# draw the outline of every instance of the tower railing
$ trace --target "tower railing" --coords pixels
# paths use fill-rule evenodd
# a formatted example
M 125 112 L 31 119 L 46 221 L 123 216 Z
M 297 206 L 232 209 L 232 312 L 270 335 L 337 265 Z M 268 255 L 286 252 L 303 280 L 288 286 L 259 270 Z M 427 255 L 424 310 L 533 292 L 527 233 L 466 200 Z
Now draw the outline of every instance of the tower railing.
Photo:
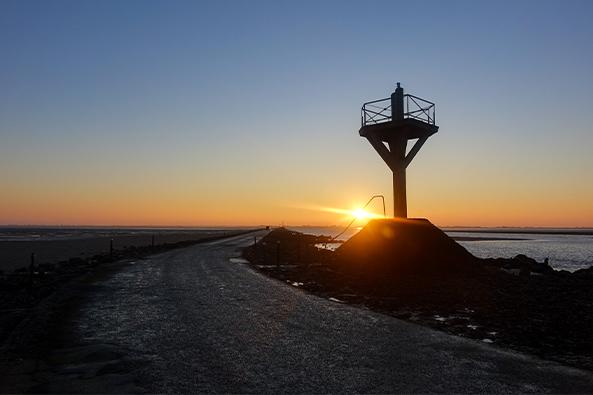
M 427 123 L 431 125 L 435 125 L 435 104 L 424 99 L 408 94 L 404 94 L 404 119 L 415 119 Z M 385 98 L 364 103 L 361 109 L 361 125 L 364 126 L 378 124 L 391 121 L 392 115 L 391 98 Z
M 404 118 L 409 118 L 416 119 L 431 125 L 435 125 L 435 104 L 431 102 L 421 98 L 408 94 L 404 95 L 405 109 Z
M 391 121 L 392 117 L 391 104 L 391 98 L 385 98 L 364 103 L 361 110 L 361 122 L 362 126 L 382 123 Z

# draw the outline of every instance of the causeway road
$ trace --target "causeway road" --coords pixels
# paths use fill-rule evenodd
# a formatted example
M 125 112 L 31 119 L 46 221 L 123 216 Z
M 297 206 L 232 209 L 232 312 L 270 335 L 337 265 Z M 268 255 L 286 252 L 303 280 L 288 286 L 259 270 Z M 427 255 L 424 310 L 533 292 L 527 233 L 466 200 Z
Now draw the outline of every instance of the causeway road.
M 46 389 L 50 391 L 107 392 L 195 393 L 200 392 L 249 393 L 274 392 L 318 393 L 337 392 L 376 393 L 459 392 L 463 393 L 540 392 L 566 393 L 570 392 L 593 393 L 593 377 L 591 373 L 517 353 L 501 350 L 493 346 L 443 333 L 361 308 L 347 305 L 308 294 L 297 288 L 262 275 L 237 259 L 241 248 L 254 242 L 251 234 L 170 251 L 125 264 L 109 277 L 96 283 L 71 324 L 73 335 L 78 339 L 76 347 L 57 351 L 52 358 L 58 369 L 62 369 Z

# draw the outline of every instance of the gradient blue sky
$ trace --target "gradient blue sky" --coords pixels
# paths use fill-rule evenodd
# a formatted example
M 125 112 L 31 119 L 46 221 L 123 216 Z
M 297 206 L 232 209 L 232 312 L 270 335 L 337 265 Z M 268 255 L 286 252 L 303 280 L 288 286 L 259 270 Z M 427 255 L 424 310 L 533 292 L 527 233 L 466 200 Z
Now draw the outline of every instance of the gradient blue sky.
M 13 1 L 1 0 L 0 11 L 0 223 L 41 224 L 221 225 L 270 223 L 331 224 L 346 220 L 314 207 L 355 207 L 377 192 L 392 197 L 389 171 L 367 142 L 358 136 L 361 102 L 388 96 L 399 80 L 407 91 L 437 103 L 437 121 L 441 131 L 429 140 L 408 170 L 409 214 L 429 218 L 441 225 L 593 226 L 593 1 L 427 1 L 423 2 L 265 1 Z

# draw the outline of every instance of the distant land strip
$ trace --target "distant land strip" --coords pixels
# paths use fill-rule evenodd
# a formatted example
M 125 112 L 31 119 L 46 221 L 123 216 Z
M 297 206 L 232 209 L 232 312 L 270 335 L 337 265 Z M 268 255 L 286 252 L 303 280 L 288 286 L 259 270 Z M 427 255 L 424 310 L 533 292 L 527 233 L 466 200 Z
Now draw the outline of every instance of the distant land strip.
M 521 241 L 530 240 L 532 239 L 525 238 L 521 238 L 499 237 L 482 237 L 462 236 L 451 236 L 452 239 L 458 241 Z
M 442 230 L 448 233 L 494 233 L 517 234 L 539 234 L 562 235 L 589 235 L 593 236 L 593 229 L 567 228 L 568 229 L 528 228 L 498 228 L 494 229 L 490 228 L 453 228 L 443 227 Z

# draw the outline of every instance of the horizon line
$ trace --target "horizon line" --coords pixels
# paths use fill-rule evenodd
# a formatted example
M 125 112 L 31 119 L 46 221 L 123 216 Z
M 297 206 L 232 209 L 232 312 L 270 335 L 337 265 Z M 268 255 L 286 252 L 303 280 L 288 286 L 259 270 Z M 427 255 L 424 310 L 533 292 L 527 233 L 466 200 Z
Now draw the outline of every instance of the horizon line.
M 149 229 L 168 228 L 177 228 L 179 229 L 186 228 L 253 228 L 269 226 L 273 228 L 282 227 L 317 227 L 321 228 L 330 227 L 343 227 L 343 225 L 334 224 L 332 225 L 292 224 L 281 224 L 273 225 L 269 224 L 245 225 L 153 225 L 121 225 L 109 224 L 9 224 L 0 224 L 0 228 L 7 228 L 11 227 L 24 228 L 119 228 L 145 228 Z M 589 226 L 534 226 L 524 225 L 520 226 L 500 225 L 491 226 L 477 225 L 435 225 L 440 228 L 461 229 L 465 228 L 480 229 L 576 229 L 593 229 L 593 225 Z

